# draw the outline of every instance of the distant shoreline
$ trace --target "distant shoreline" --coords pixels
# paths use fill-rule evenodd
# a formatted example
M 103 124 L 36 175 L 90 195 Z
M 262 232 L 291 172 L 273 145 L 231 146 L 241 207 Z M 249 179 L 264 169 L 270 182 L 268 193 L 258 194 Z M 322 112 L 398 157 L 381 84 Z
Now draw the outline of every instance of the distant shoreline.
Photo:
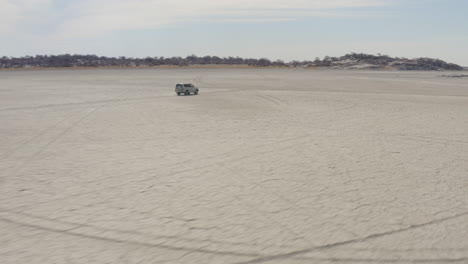
M 170 65 L 148 66 L 107 66 L 73 67 L 32 67 L 10 68 L 0 68 L 0 71 L 20 71 L 51 70 L 80 70 L 87 69 L 91 70 L 96 69 L 182 69 L 186 68 L 203 69 L 214 69 L 218 68 L 222 69 L 226 68 L 235 69 L 265 68 L 270 68 L 272 69 L 277 68 L 288 69 L 292 69 L 295 67 L 283 66 L 270 66 L 262 67 L 258 66 L 240 65 L 218 64 L 210 64 L 206 65 L 192 65 L 184 66 Z M 326 67 L 315 67 L 318 68 L 328 68 Z
M 405 72 L 418 71 L 430 72 L 436 70 L 404 70 L 396 68 L 391 67 L 373 68 L 355 68 L 333 67 L 324 67 L 316 66 L 302 67 L 280 66 L 261 66 L 241 65 L 219 64 L 207 64 L 205 65 L 186 65 L 182 66 L 172 65 L 144 66 L 111 66 L 69 67 L 33 67 L 11 68 L 0 68 L 0 72 L 3 71 L 36 71 L 59 70 L 83 70 L 128 69 L 295 69 L 338 70 L 375 71 L 401 71 Z M 453 71 L 451 70 L 438 70 L 441 71 Z M 468 69 L 465 69 L 466 72 Z

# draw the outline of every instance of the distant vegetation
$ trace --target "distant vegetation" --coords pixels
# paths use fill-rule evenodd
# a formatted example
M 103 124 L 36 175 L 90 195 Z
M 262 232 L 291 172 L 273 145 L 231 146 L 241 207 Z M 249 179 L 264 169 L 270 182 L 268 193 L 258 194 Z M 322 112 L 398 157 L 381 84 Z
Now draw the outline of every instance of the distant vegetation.
M 408 58 L 396 58 L 378 54 L 378 55 L 352 53 L 339 57 L 331 57 L 327 56 L 322 59 L 318 58 L 312 61 L 297 61 L 285 62 L 281 60 L 272 61 L 265 58 L 258 59 L 234 57 L 227 57 L 207 56 L 199 57 L 195 55 L 191 55 L 184 58 L 180 57 L 150 57 L 142 58 L 120 57 L 116 58 L 92 55 L 72 55 L 68 54 L 60 55 L 42 55 L 19 57 L 0 57 L 0 68 L 21 68 L 44 67 L 146 67 L 166 65 L 184 66 L 195 65 L 246 65 L 258 67 L 321 67 L 345 69 L 384 69 L 407 70 L 464 70 L 461 66 L 443 61 L 438 59 L 426 58 L 406 59 Z

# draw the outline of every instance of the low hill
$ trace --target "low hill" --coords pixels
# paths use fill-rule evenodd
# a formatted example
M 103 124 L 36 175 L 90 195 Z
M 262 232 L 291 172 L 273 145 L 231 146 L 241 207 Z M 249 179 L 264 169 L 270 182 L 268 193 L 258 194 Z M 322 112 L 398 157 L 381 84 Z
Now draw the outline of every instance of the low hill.
M 351 53 L 338 58 L 330 57 L 323 60 L 314 62 L 315 65 L 320 66 L 324 65 L 325 66 L 337 68 L 364 69 L 385 69 L 408 70 L 430 71 L 447 70 L 464 70 L 464 68 L 456 64 L 446 62 L 438 59 L 428 58 L 418 58 L 414 59 L 400 58 L 395 58 L 384 55 L 375 55 Z

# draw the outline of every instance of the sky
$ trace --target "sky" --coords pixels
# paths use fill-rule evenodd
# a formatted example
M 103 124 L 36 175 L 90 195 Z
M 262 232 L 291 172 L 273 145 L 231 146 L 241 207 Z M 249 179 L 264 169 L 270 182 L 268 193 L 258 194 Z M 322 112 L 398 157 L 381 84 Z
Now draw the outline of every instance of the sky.
M 289 60 L 312 60 L 318 57 L 343 55 L 352 52 L 376 54 L 380 53 L 396 57 L 425 57 L 438 58 L 468 67 L 468 0 L 0 0 L 0 56 L 20 56 L 42 54 L 94 54 L 102 56 L 159 57 L 198 55 L 233 56 Z

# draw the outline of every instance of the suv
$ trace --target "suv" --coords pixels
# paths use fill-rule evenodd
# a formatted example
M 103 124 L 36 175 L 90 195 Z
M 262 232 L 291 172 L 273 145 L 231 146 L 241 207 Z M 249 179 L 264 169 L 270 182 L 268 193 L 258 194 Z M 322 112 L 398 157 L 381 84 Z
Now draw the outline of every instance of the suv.
M 190 83 L 178 83 L 175 88 L 175 91 L 177 95 L 181 95 L 182 93 L 186 95 L 190 95 L 192 93 L 196 95 L 198 94 L 199 90 L 197 87 Z

